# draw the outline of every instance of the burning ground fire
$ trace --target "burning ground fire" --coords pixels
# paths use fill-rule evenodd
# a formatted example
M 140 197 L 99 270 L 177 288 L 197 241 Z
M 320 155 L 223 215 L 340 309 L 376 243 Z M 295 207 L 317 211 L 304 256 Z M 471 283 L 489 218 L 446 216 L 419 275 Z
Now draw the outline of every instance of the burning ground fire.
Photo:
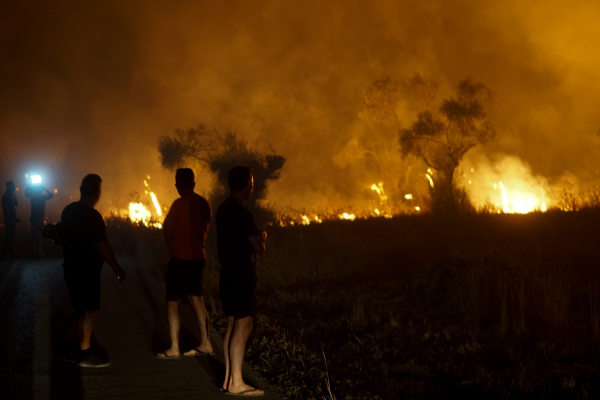
M 549 209 L 558 207 L 557 202 L 553 200 L 550 186 L 544 178 L 534 176 L 531 172 L 529 166 L 516 157 L 506 157 L 494 164 L 486 159 L 475 164 L 464 163 L 468 173 L 463 173 L 461 181 L 472 203 L 478 211 L 511 214 L 524 214 L 534 212 L 545 212 Z M 285 226 L 318 224 L 328 220 L 343 220 L 352 221 L 369 218 L 390 218 L 396 215 L 422 212 L 426 205 L 423 201 L 424 196 L 411 193 L 403 193 L 404 198 L 400 205 L 394 204 L 399 202 L 389 198 L 384 189 L 384 182 L 380 181 L 364 188 L 374 195 L 368 206 L 309 213 L 310 212 L 288 212 L 277 215 L 278 225 Z M 163 210 L 156 194 L 152 191 L 148 182 L 151 178 L 147 176 L 143 181 L 147 198 L 145 202 L 139 201 L 130 202 L 128 210 L 122 210 L 121 215 L 128 218 L 133 222 L 161 229 L 164 218 Z M 428 169 L 420 175 L 428 187 L 434 188 L 435 171 Z M 569 210 L 561 207 L 565 211 Z
M 380 182 L 371 184 L 370 190 L 377 194 L 378 199 L 377 206 L 364 210 L 342 211 L 344 210 L 309 214 L 305 214 L 299 213 L 295 215 L 278 215 L 279 226 L 298 225 L 305 225 L 322 223 L 325 220 L 344 220 L 353 221 L 357 219 L 362 219 L 376 217 L 390 218 L 394 215 L 399 214 L 399 212 L 394 212 L 388 205 L 388 197 L 385 192 L 383 182 Z M 405 199 L 412 199 L 412 194 L 406 194 Z M 414 209 L 419 212 L 420 207 L 416 206 Z
M 134 223 L 142 224 L 149 227 L 162 228 L 163 214 L 160 204 L 156 195 L 151 189 L 148 180 L 150 180 L 150 176 L 147 176 L 147 179 L 143 180 L 145 188 L 144 193 L 149 197 L 154 209 L 154 213 L 149 210 L 142 202 L 130 202 L 128 210 L 123 210 L 121 213 L 122 216 L 127 217 Z
M 546 179 L 532 174 L 530 167 L 517 157 L 505 156 L 500 161 L 493 163 L 486 159 L 482 159 L 475 165 L 466 165 L 468 171 L 463 177 L 466 190 L 474 206 L 479 210 L 500 213 L 514 213 L 523 214 L 537 211 L 544 212 L 554 205 L 551 199 L 552 195 L 551 187 Z
M 524 214 L 534 212 L 545 212 L 552 207 L 558 207 L 552 200 L 550 187 L 544 178 L 533 176 L 527 164 L 515 157 L 505 157 L 500 162 L 493 164 L 487 160 L 482 161 L 475 167 L 467 163 L 468 173 L 464 173 L 462 182 L 471 201 L 478 211 L 511 214 Z M 390 218 L 395 215 L 421 212 L 425 205 L 420 198 L 412 193 L 404 193 L 403 207 L 395 207 L 389 204 L 389 198 L 385 192 L 383 181 L 371 184 L 370 189 L 377 197 L 374 201 L 372 207 L 357 209 L 351 211 L 341 210 L 337 212 L 309 213 L 300 213 L 293 215 L 279 215 L 279 222 L 280 226 L 295 225 L 306 225 L 320 223 L 325 220 L 353 220 L 377 217 Z M 434 189 L 435 171 L 428 169 L 420 175 L 425 179 L 428 186 Z

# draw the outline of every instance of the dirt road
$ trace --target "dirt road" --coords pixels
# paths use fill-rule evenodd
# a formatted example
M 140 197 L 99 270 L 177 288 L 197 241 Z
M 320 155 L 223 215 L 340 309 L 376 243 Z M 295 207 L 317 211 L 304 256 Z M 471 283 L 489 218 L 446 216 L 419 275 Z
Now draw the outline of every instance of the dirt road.
M 216 353 L 214 357 L 186 357 L 180 360 L 156 360 L 153 353 L 167 347 L 167 329 L 163 286 L 141 266 L 128 262 L 123 263 L 129 278 L 123 283 L 119 282 L 109 268 L 105 267 L 102 274 L 102 309 L 98 317 L 95 330 L 97 341 L 109 351 L 112 363 L 110 367 L 97 369 L 81 368 L 52 356 L 52 349 L 57 342 L 66 317 L 71 311 L 67 290 L 63 280 L 61 259 L 4 261 L 0 266 L 0 399 L 231 399 L 236 397 L 221 394 L 218 385 L 224 373 L 221 337 L 212 329 L 211 335 Z M 184 306 L 182 333 L 185 342 L 192 343 L 198 336 L 198 329 L 190 311 Z M 270 388 L 257 372 L 249 370 L 244 372 L 251 383 L 266 390 L 267 394 L 264 399 L 278 399 L 276 388 Z

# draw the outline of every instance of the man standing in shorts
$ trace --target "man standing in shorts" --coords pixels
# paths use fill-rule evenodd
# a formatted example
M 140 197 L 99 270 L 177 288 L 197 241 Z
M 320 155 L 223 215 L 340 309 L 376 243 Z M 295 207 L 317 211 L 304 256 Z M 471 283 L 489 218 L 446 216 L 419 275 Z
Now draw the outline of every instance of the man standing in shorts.
M 166 299 L 171 345 L 167 350 L 156 355 L 160 359 L 179 359 L 182 354 L 179 347 L 179 332 L 180 328 L 179 311 L 179 303 L 185 296 L 194 310 L 199 324 L 201 337 L 199 346 L 184 353 L 185 356 L 208 355 L 213 354 L 213 347 L 210 340 L 209 329 L 209 317 L 203 299 L 202 277 L 206 262 L 205 242 L 207 233 L 212 216 L 212 210 L 207 200 L 194 192 L 195 184 L 193 171 L 188 168 L 177 169 L 175 178 L 177 190 L 181 197 L 173 203 L 163 225 L 163 230 L 169 251 L 170 259 L 167 267 L 166 282 Z
M 265 391 L 251 387 L 244 382 L 242 375 L 242 366 L 246 344 L 252 329 L 253 318 L 257 301 L 256 291 L 257 275 L 256 265 L 257 257 L 264 254 L 265 248 L 266 232 L 255 225 L 253 214 L 243 206 L 253 192 L 254 184 L 251 167 L 238 166 L 229 171 L 228 180 L 231 193 L 229 198 L 220 205 L 216 214 L 217 238 L 217 247 L 220 266 L 220 297 L 223 310 L 228 319 L 223 345 L 226 371 L 222 388 L 229 394 L 248 396 L 263 396 Z
M 63 241 L 64 259 L 64 278 L 67 286 L 74 311 L 67 320 L 65 336 L 66 341 L 62 342 L 62 347 L 58 349 L 57 355 L 75 362 L 82 367 L 104 367 L 110 365 L 108 355 L 102 350 L 91 345 L 94 318 L 100 309 L 101 268 L 105 261 L 110 265 L 119 280 L 123 281 L 126 277 L 126 273 L 120 266 L 115 257 L 113 250 L 106 237 L 106 226 L 100 213 L 94 208 L 101 196 L 101 187 L 102 179 L 97 174 L 90 174 L 84 177 L 80 189 L 81 197 L 79 201 L 69 204 L 63 211 L 61 216 L 60 235 Z M 75 350 L 69 346 L 70 342 L 75 342 Z

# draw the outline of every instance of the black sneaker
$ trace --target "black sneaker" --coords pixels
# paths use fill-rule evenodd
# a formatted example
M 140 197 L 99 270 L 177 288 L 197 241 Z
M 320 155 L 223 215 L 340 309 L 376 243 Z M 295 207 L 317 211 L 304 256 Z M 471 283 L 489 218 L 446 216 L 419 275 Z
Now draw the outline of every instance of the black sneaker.
M 110 366 L 110 361 L 108 357 L 104 356 L 97 351 L 92 348 L 86 349 L 88 350 L 81 351 L 77 364 L 81 367 L 97 368 L 106 367 Z
M 55 348 L 54 347 L 53 353 L 55 356 L 65 361 L 70 362 L 77 363 L 79 359 L 80 350 L 79 348 L 79 344 L 74 342 L 65 340 L 61 340 Z

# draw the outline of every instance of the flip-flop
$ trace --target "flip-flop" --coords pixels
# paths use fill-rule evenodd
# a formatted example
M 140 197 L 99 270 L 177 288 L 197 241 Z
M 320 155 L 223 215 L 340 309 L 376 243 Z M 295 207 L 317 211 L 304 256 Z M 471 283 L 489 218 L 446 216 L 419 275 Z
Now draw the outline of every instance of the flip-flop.
M 239 393 L 234 393 L 227 391 L 223 392 L 227 395 L 245 397 L 260 397 L 265 395 L 264 390 L 262 393 L 258 394 L 249 394 L 247 393 L 252 392 L 260 389 L 255 388 L 251 388 L 251 389 L 246 390 Z
M 190 354 L 185 354 L 184 352 L 184 356 L 204 356 L 213 355 L 215 354 L 214 351 L 211 353 L 204 352 L 199 350 L 198 348 L 194 348 L 194 349 L 189 350 L 194 352 Z
M 180 355 L 176 355 L 170 356 L 165 352 L 167 351 L 163 351 L 155 355 L 155 356 L 157 359 L 166 360 L 174 360 L 181 359 L 182 356 Z

